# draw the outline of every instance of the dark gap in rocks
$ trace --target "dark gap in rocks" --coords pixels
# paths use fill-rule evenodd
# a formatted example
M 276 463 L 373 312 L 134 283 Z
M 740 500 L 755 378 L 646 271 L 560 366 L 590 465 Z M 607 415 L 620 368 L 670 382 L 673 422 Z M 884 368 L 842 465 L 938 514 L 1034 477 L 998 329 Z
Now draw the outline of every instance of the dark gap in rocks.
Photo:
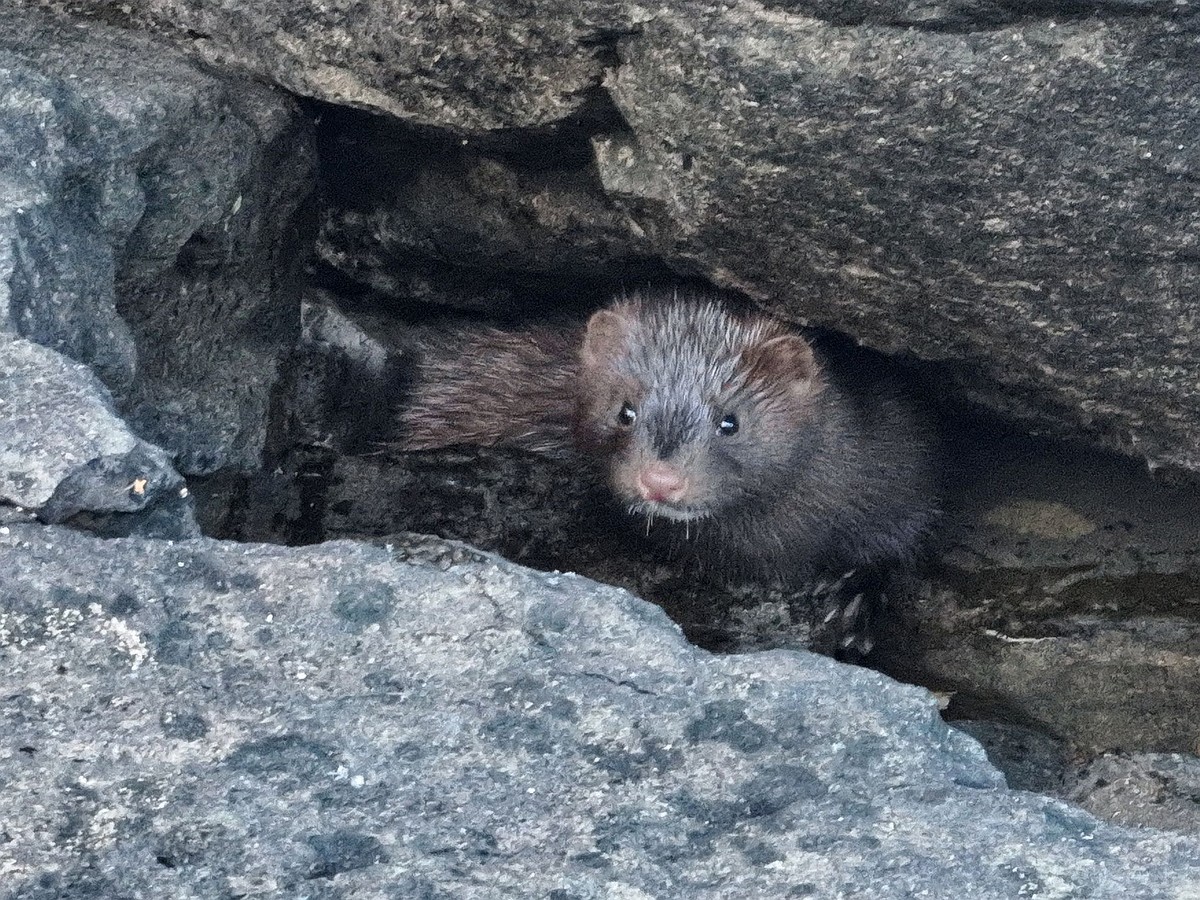
M 623 286 L 667 280 L 675 274 L 656 256 L 637 250 L 630 221 L 607 200 L 594 167 L 590 142 L 593 134 L 621 132 L 626 126 L 604 92 L 597 90 L 576 116 L 554 126 L 479 136 L 413 126 L 383 116 L 311 102 L 307 104 L 316 122 L 325 202 L 312 281 L 344 297 L 353 294 L 393 303 L 426 303 L 480 311 L 525 314 L 532 310 L 550 311 L 568 297 L 581 306 L 597 305 Z
M 948 716 L 954 726 L 971 735 L 983 745 L 991 762 L 1004 773 L 1009 788 L 1059 796 L 1065 795 L 1072 780 L 1073 762 L 1069 745 L 1036 728 L 1014 724 L 1001 718 L 992 721 L 973 719 L 958 719 Z
M 211 243 L 203 234 L 198 232 L 187 239 L 177 255 L 175 266 L 180 275 L 189 280 L 197 278 L 205 269 L 219 262 L 214 256 L 214 249 Z
M 305 98 L 298 98 L 317 125 L 318 149 L 323 163 L 321 173 L 330 196 L 342 203 L 356 199 L 372 206 L 385 197 L 373 191 L 387 189 L 387 184 L 406 171 L 415 177 L 421 166 L 436 164 L 452 165 L 477 156 L 499 159 L 526 173 L 593 169 L 590 139 L 595 135 L 627 132 L 629 128 L 605 91 L 592 88 L 577 113 L 558 122 L 539 128 L 511 129 L 487 133 L 465 133 L 404 122 L 390 116 Z M 365 183 L 360 174 L 369 170 L 374 177 Z M 364 193 L 367 183 L 372 190 Z

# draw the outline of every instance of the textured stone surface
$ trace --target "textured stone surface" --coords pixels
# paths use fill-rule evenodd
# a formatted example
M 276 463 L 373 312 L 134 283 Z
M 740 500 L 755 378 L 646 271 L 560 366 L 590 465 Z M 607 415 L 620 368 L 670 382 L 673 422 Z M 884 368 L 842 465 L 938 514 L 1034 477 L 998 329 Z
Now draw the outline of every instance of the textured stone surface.
M 1171 754 L 1149 754 L 1117 755 L 1113 754 L 1094 760 L 1074 779 L 1068 794 L 1072 800 L 1097 815 L 1120 824 L 1169 829 L 1200 835 L 1200 759 L 1193 755 Z
M 1195 751 L 1200 744 L 1200 557 L 1200 493 L 1194 488 L 1170 488 L 1153 482 L 1136 463 L 1082 448 L 985 432 L 950 471 L 955 490 L 950 493 L 940 558 L 922 600 L 905 610 L 906 626 L 892 647 L 885 646 L 882 664 L 899 677 L 957 692 L 951 708 L 958 715 L 1010 714 L 1088 748 Z
M 194 537 L 198 532 L 183 481 L 165 451 L 134 436 L 114 412 L 110 394 L 88 368 L 28 340 L 0 337 L 0 501 L 32 511 L 44 520 L 58 523 L 84 512 L 102 518 L 92 524 L 107 531 L 133 531 L 169 537 Z
M 140 0 L 98 7 L 112 20 L 158 30 L 209 61 L 254 72 L 307 95 L 389 113 L 411 124 L 447 128 L 470 141 L 508 129 L 510 161 L 522 159 L 520 128 L 548 125 L 530 138 L 582 126 L 594 136 L 596 169 L 580 168 L 595 195 L 525 187 L 589 223 L 580 230 L 621 235 L 609 257 L 663 255 L 676 269 L 740 288 L 773 307 L 846 331 L 879 348 L 950 362 L 946 382 L 989 406 L 1058 431 L 1079 431 L 1158 463 L 1200 468 L 1193 435 L 1200 412 L 1193 362 L 1200 210 L 1194 199 L 1200 108 L 1200 27 L 1190 4 L 1088 3 L 1049 7 L 979 2 L 923 4 L 884 2 L 736 4 L 675 0 L 646 7 L 600 2 L 444 5 L 371 2 L 347 5 Z M 388 240 L 388 211 L 345 223 L 342 265 L 377 286 L 396 264 L 371 258 Z M 562 256 L 554 222 L 504 215 L 491 247 L 467 237 L 477 259 L 501 259 L 531 221 L 547 252 L 521 261 L 531 271 Z M 406 226 L 420 238 L 450 237 L 432 255 L 453 258 L 461 240 L 438 217 Z M 393 226 L 397 251 L 421 243 Z M 544 167 L 545 159 L 527 153 L 523 166 Z M 96 13 L 96 6 L 62 1 L 58 5 Z M 614 203 L 629 221 L 611 226 Z
M 628 595 L 572 576 L 542 575 L 435 543 L 390 550 L 340 542 L 300 550 L 212 542 L 101 541 L 64 530 L 13 523 L 0 530 L 0 654 L 2 872 L 8 896 L 63 899 L 88 896 L 211 897 L 274 892 L 291 897 L 688 897 L 845 896 L 1183 898 L 1200 879 L 1200 846 L 1191 838 L 1111 827 L 1057 801 L 1004 790 L 976 744 L 941 723 L 929 695 L 866 671 L 791 652 L 717 658 L 688 646 L 660 612 Z
M 68 1 L 57 5 L 164 33 L 218 67 L 245 70 L 303 95 L 395 116 L 414 123 L 478 131 L 552 125 L 580 110 L 601 79 L 616 34 L 631 28 L 630 13 L 623 3 L 601 0 L 564 4 L 549 0 L 503 0 L 493 3 L 409 3 L 383 2 L 289 3 L 284 0 L 244 3 L 149 0 L 96 5 Z
M 79 26 L 7 5 L 0 14 L 0 327 L 36 341 L 97 369 L 137 432 L 173 452 L 186 472 L 259 464 L 278 361 L 298 327 L 298 295 L 291 279 L 298 266 L 296 209 L 309 190 L 314 155 L 308 124 L 279 92 L 251 82 L 219 77 L 145 37 L 97 25 Z

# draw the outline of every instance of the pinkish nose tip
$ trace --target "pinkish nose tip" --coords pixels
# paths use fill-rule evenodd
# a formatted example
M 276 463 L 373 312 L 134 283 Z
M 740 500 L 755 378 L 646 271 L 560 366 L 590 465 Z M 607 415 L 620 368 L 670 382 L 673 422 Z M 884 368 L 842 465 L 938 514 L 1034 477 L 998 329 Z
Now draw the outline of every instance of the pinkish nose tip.
M 647 465 L 639 471 L 638 488 L 643 498 L 652 502 L 673 503 L 680 501 L 684 496 L 687 484 L 686 477 L 676 469 L 664 463 L 656 462 Z

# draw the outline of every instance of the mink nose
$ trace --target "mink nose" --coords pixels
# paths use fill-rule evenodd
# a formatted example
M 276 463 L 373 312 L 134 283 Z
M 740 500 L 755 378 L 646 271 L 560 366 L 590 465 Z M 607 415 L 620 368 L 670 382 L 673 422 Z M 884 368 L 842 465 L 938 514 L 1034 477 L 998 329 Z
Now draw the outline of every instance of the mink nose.
M 654 502 L 673 503 L 680 501 L 684 496 L 687 485 L 687 479 L 681 472 L 666 463 L 655 462 L 647 465 L 640 470 L 638 477 L 638 488 L 643 498 Z

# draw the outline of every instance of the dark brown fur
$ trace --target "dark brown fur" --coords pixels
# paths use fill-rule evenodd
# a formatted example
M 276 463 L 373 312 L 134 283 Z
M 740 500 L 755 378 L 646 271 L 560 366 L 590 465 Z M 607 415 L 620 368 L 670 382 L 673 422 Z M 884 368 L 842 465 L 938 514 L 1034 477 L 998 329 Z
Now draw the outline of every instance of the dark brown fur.
M 912 559 L 936 514 L 932 435 L 922 415 L 891 374 L 875 374 L 860 359 L 823 356 L 805 336 L 776 319 L 755 313 L 739 315 L 714 297 L 699 295 L 636 295 L 594 315 L 584 330 L 482 331 L 457 335 L 428 353 L 413 406 L 404 415 L 407 449 L 462 443 L 517 446 L 551 453 L 576 449 L 602 469 L 616 498 L 678 546 L 691 547 L 707 567 L 738 575 L 792 579 L 828 569 L 835 570 Z M 670 499 L 656 498 L 644 488 L 650 471 L 673 484 Z
M 605 467 L 614 495 L 678 544 L 691 546 L 704 565 L 734 574 L 791 579 L 827 569 L 839 570 L 913 558 L 937 513 L 931 429 L 892 373 L 874 373 L 863 356 L 824 357 L 807 339 L 778 320 L 759 314 L 739 315 L 709 296 L 681 299 L 635 297 L 593 317 L 583 342 L 576 425 L 577 443 Z M 680 480 L 679 496 L 667 504 L 648 499 L 640 484 L 647 469 L 665 467 Z M 620 411 L 627 402 L 637 411 L 632 426 L 621 424 Z M 731 414 L 737 418 L 737 433 L 723 434 L 719 423 Z
M 425 330 L 417 337 L 420 350 L 415 386 L 410 402 L 400 414 L 400 446 L 407 450 L 427 450 L 459 444 L 479 446 L 511 446 L 538 452 L 559 453 L 568 451 L 577 369 L 576 356 L 582 330 L 543 328 L 509 331 L 492 328 L 476 328 L 469 330 Z

